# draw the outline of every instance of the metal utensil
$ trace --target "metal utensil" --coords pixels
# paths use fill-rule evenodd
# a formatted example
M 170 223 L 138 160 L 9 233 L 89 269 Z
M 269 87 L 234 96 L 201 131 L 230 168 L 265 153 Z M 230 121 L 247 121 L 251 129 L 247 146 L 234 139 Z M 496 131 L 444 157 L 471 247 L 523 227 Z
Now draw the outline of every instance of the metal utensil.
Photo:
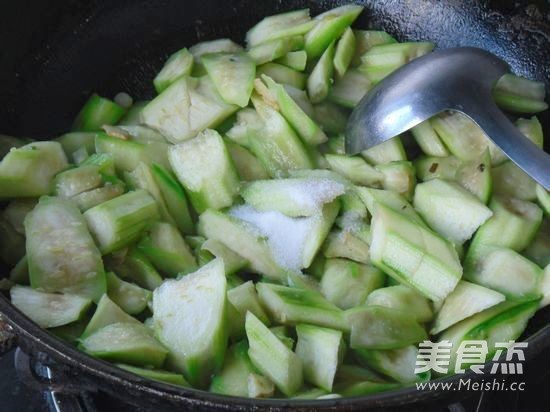
M 445 110 L 452 110 L 464 113 L 480 126 L 491 140 L 516 164 L 547 190 L 550 190 L 550 156 L 521 134 L 515 126 L 495 104 L 491 94 L 493 86 L 502 75 L 508 72 L 508 65 L 498 57 L 484 50 L 471 47 L 461 47 L 441 50 L 418 58 L 393 73 L 369 91 L 354 110 L 348 122 L 346 134 L 346 152 L 354 154 L 379 144 L 405 131 Z

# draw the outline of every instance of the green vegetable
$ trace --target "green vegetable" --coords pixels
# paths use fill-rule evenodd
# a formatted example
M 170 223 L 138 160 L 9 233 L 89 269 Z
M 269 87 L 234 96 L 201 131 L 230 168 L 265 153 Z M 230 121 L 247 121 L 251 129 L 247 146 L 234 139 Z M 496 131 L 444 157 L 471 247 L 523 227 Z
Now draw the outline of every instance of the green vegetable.
M 438 179 L 433 179 L 416 186 L 413 204 L 415 208 L 428 224 L 441 235 L 455 243 L 461 244 L 470 239 L 476 230 L 493 215 L 492 211 L 473 195 L 458 185 L 454 183 Z
M 280 323 L 287 324 L 309 323 L 315 325 L 346 331 L 349 329 L 344 316 L 344 312 L 324 298 L 320 293 L 312 290 L 287 287 L 278 285 L 259 282 L 256 286 L 260 300 L 269 313 L 272 319 Z
M 289 52 L 285 55 L 274 62 L 281 64 L 298 71 L 303 71 L 306 67 L 307 58 L 307 54 L 304 50 L 295 51 Z
M 312 103 L 319 103 L 325 99 L 328 95 L 330 90 L 333 73 L 333 62 L 335 49 L 334 48 L 334 42 L 332 42 L 324 52 L 312 71 L 307 81 L 307 89 L 309 98 Z
M 191 385 L 187 382 L 181 374 L 174 373 L 163 370 L 157 369 L 152 369 L 142 368 L 134 366 L 123 364 L 117 364 L 118 367 L 132 373 L 140 376 L 144 378 L 171 384 L 179 386 L 188 387 Z
M 306 34 L 305 39 L 306 40 L 305 47 L 309 59 L 314 59 L 322 55 L 332 42 L 339 38 L 353 22 L 363 10 L 363 6 L 353 5 L 345 5 L 330 10 L 319 15 L 314 18 L 315 26 Z
M 153 293 L 153 320 L 156 337 L 169 349 L 168 363 L 175 369 L 182 372 L 186 378 L 193 386 L 204 387 L 208 385 L 211 374 L 216 372 L 222 367 L 227 338 L 227 332 L 225 322 L 226 292 L 226 284 L 223 261 L 216 259 L 195 272 L 184 277 L 180 280 L 167 280 Z M 196 323 L 197 317 L 207 313 L 208 317 L 202 318 L 199 328 Z
M 114 362 L 120 362 L 138 366 L 151 366 L 155 368 L 161 367 L 164 363 L 168 351 L 150 335 L 148 328 L 139 323 L 114 323 L 100 329 L 89 336 L 81 340 L 79 347 L 86 352 L 93 356 Z
M 301 324 L 296 327 L 298 342 L 296 348 L 296 353 L 301 359 L 303 366 L 303 372 L 305 380 L 310 383 L 325 390 L 331 392 L 337 368 L 341 363 L 344 355 L 345 347 L 341 331 L 334 330 L 311 325 Z
M 31 143 L 12 150 L 6 154 L 0 163 L 0 198 L 23 197 L 36 197 L 50 194 L 51 188 L 52 180 L 56 174 L 66 168 L 68 165 L 66 157 L 60 144 L 52 141 Z
M 73 124 L 73 130 L 86 132 L 91 131 L 99 131 L 103 125 L 112 125 L 117 123 L 125 113 L 126 109 L 109 99 L 93 94 L 84 105 L 78 114 Z
M 355 36 L 352 29 L 348 27 L 345 31 L 340 39 L 337 43 L 334 58 L 334 67 L 336 74 L 340 77 L 344 76 L 350 64 L 354 54 L 355 50 Z
M 137 247 L 152 263 L 158 270 L 167 276 L 171 277 L 175 277 L 180 274 L 185 274 L 193 271 L 197 268 L 197 263 L 189 247 L 175 226 L 165 222 L 155 222 L 149 230 L 148 236 L 143 239 Z
M 221 97 L 229 104 L 235 104 L 241 107 L 247 107 L 253 87 L 253 82 L 255 75 L 255 65 L 253 60 L 244 52 L 238 53 L 218 53 L 206 54 L 201 57 L 202 62 L 207 72 Z
M 374 290 L 369 294 L 364 302 L 367 306 L 380 306 L 398 310 L 405 311 L 414 316 L 418 323 L 425 323 L 431 321 L 434 315 L 434 312 L 430 303 L 426 298 L 410 287 L 403 285 L 395 285 L 381 288 Z M 446 303 L 457 288 L 445 299 Z
M 430 333 L 435 335 L 455 324 L 477 313 L 481 312 L 502 302 L 505 300 L 505 296 L 500 293 L 488 288 L 476 284 L 461 280 L 453 291 L 447 297 L 439 310 L 435 319 Z
M 185 48 L 184 48 L 172 54 L 166 61 L 162 69 L 156 76 L 153 81 L 157 93 L 161 93 L 171 84 L 180 77 L 190 75 L 193 65 L 193 55 Z
M 12 304 L 40 326 L 44 328 L 53 328 L 68 324 L 77 321 L 82 318 L 92 303 L 90 299 L 74 295 L 66 294 L 58 294 L 42 292 L 28 287 L 16 285 L 10 289 L 10 295 Z
M 27 238 L 26 246 L 29 269 L 30 284 L 34 288 L 39 288 L 47 292 L 59 292 L 78 295 L 97 301 L 106 292 L 106 282 L 101 254 L 95 245 L 86 225 L 86 222 L 76 207 L 70 201 L 51 197 L 43 197 L 25 221 L 25 230 Z
M 227 395 L 248 397 L 248 376 L 256 371 L 248 355 L 248 345 L 246 341 L 241 341 L 229 347 L 226 353 L 222 369 L 213 377 L 209 390 L 212 392 Z
M 269 62 L 258 67 L 257 74 L 259 77 L 268 76 L 278 83 L 284 85 L 288 85 L 298 89 L 304 89 L 306 85 L 306 76 L 305 74 L 283 65 L 275 63 Z
M 427 297 L 435 301 L 442 300 L 454 289 L 462 274 L 462 268 L 455 250 L 451 244 L 426 228 L 407 217 L 385 206 L 378 204 L 372 220 L 372 241 L 370 249 L 370 256 L 372 263 L 397 280 L 409 285 Z
M 493 90 L 493 96 L 496 103 L 502 108 L 517 113 L 534 113 L 546 110 L 549 106 L 544 102 L 545 96 L 545 88 L 544 83 L 530 80 L 511 74 L 506 74 L 499 79 Z
M 367 306 L 365 307 L 358 307 L 348 310 L 346 314 L 351 330 L 350 341 L 350 347 L 353 349 L 397 349 L 426 340 L 428 335 L 422 326 L 418 323 L 413 315 L 407 312 L 382 306 Z
M 108 254 L 130 244 L 139 238 L 145 229 L 151 225 L 159 216 L 157 206 L 153 198 L 145 190 L 137 190 L 120 196 L 98 205 L 86 211 L 84 215 L 90 231 L 98 243 L 100 249 L 103 254 Z
M 257 318 L 249 311 L 246 316 L 246 332 L 250 347 L 249 346 L 248 354 L 253 364 L 260 372 L 271 380 L 281 392 L 288 396 L 292 395 L 298 391 L 303 383 L 303 372 L 302 363 L 299 357 L 289 349 Z
M 173 143 L 178 143 L 192 138 L 205 129 L 215 127 L 237 110 L 238 106 L 224 102 L 213 83 L 207 75 L 200 78 L 184 77 L 174 82 L 158 96 L 145 106 L 141 113 L 141 119 L 144 124 L 158 131 Z
M 106 276 L 107 282 L 107 293 L 109 297 L 127 313 L 132 315 L 141 313 L 146 307 L 152 296 L 151 292 L 132 283 L 126 282 L 121 279 L 113 272 L 107 272 Z
M 283 13 L 277 15 L 266 17 L 249 30 L 246 35 L 246 41 L 249 46 L 253 46 L 267 41 L 282 38 L 303 34 L 310 30 L 314 23 L 311 22 L 308 9 L 304 9 Z

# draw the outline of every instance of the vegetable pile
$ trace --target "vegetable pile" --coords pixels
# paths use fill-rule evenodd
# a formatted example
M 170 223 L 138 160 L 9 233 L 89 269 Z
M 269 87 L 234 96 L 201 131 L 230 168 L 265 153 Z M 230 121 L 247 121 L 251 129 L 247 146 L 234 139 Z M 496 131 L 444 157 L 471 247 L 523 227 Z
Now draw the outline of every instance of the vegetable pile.
M 5 203 L 0 218 L 0 258 L 13 268 L 1 285 L 10 292 L 12 303 L 38 324 L 90 354 L 147 378 L 233 396 L 315 398 L 367 395 L 438 377 L 430 372 L 414 373 L 420 341 L 452 341 L 451 372 L 459 343 L 469 339 L 485 339 L 492 354 L 495 343 L 518 339 L 535 311 L 550 303 L 550 194 L 509 161 L 472 121 L 458 113 L 443 113 L 356 157 L 344 154 L 344 132 L 348 114 L 370 88 L 400 66 L 432 50 L 431 42 L 397 42 L 388 32 L 351 29 L 363 7 L 348 4 L 311 18 L 307 8 L 265 18 L 247 32 L 245 49 L 227 38 L 203 42 L 173 53 L 153 81 L 157 94 L 153 100 L 134 103 L 126 94 L 112 100 L 95 95 L 85 103 L 70 132 L 52 140 L 31 142 L 7 136 L 0 137 L 0 198 Z M 546 110 L 544 84 L 507 74 L 495 85 L 494 98 L 503 109 L 520 114 Z M 518 129 L 541 148 L 544 134 L 536 116 L 516 120 Z

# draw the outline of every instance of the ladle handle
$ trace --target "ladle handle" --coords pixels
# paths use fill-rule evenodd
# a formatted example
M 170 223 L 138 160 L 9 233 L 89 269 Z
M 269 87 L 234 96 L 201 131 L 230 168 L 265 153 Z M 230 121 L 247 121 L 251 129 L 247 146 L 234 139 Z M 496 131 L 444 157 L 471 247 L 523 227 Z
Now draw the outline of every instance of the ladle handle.
M 517 128 L 496 105 L 491 102 L 469 111 L 468 115 L 482 128 L 487 135 L 509 158 L 543 187 L 547 190 L 550 190 L 550 155 L 546 153 L 520 132 Z

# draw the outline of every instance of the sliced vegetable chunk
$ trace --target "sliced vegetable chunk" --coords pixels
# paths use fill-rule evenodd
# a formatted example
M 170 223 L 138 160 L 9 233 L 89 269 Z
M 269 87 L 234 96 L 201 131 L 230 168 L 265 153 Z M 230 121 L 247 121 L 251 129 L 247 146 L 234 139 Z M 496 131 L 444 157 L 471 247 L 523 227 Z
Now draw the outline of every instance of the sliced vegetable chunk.
M 226 290 L 226 282 L 223 261 L 216 259 L 195 272 L 184 277 L 180 280 L 167 280 L 153 293 L 153 320 L 156 337 L 169 349 L 168 363 L 174 368 L 184 374 L 186 378 L 193 386 L 204 387 L 208 384 L 211 374 L 217 372 L 222 366 L 227 340 L 227 334 L 225 322 Z
M 97 302 L 106 290 L 106 280 L 101 256 L 86 226 L 86 222 L 74 204 L 68 200 L 63 200 L 59 198 L 43 197 L 25 221 L 25 230 L 27 238 L 26 246 L 29 269 L 30 283 L 33 288 L 39 288 L 47 292 L 59 292 L 78 295 L 91 299 Z
M 40 326 L 44 328 L 52 328 L 62 326 L 77 321 L 82 318 L 91 305 L 91 300 L 77 295 L 46 293 L 23 286 L 16 285 L 10 289 L 10 295 L 12 304 Z

